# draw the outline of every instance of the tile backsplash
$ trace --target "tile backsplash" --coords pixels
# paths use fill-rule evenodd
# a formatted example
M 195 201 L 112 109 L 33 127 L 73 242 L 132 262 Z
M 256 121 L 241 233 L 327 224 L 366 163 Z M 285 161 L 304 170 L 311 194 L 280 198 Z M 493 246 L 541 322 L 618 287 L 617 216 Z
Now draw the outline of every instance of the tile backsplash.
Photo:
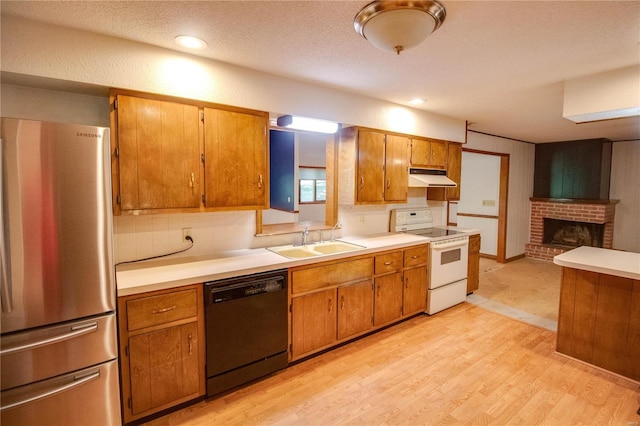
M 129 216 L 118 216 L 114 218 L 114 263 L 145 258 L 181 250 L 189 246 L 182 239 L 182 228 L 190 228 L 195 245 L 189 250 L 172 256 L 175 257 L 208 255 L 235 250 L 266 247 L 299 243 L 300 237 L 298 233 L 255 237 L 255 211 L 232 211 L 226 212 L 172 214 Z M 343 228 L 334 232 L 334 237 L 350 235 L 370 235 L 388 232 L 390 209 L 403 206 L 425 204 L 422 198 L 415 199 L 409 198 L 409 204 L 373 206 L 340 206 L 338 216 Z M 434 225 L 445 225 L 446 203 L 438 202 L 428 202 L 433 212 Z M 311 241 L 316 241 L 316 235 L 312 233 Z

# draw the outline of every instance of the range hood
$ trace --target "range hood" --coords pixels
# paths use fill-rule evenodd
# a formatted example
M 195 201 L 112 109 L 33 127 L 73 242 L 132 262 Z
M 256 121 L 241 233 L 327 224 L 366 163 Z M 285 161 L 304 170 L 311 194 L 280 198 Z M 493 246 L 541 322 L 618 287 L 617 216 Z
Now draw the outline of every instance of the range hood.
M 445 170 L 438 170 L 418 168 L 409 168 L 409 187 L 456 187 L 457 185 L 454 181 L 448 178 Z

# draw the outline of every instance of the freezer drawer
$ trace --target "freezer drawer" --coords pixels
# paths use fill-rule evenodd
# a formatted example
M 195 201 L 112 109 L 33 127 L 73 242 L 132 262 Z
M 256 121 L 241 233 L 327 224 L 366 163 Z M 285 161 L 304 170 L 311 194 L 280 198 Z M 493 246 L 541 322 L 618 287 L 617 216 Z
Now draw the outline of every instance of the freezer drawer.
M 80 369 L 87 366 L 99 364 L 117 358 L 116 319 L 115 313 L 89 319 L 74 321 L 63 324 L 25 332 L 3 335 L 1 341 L 0 361 L 2 366 L 1 389 L 5 390 Z
M 16 426 L 25 425 L 40 425 L 45 424 L 71 426 L 78 425 L 86 426 L 117 425 L 121 424 L 119 401 L 118 371 L 117 359 L 109 362 L 43 381 L 1 392 L 1 403 L 0 424 Z

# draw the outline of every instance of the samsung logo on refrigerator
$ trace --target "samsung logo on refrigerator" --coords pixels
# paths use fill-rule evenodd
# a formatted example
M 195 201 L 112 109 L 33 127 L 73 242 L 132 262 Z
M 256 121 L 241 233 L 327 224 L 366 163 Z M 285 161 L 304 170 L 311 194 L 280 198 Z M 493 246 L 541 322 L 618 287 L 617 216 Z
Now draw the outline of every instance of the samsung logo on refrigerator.
M 86 137 L 101 138 L 102 136 L 98 134 L 89 133 L 83 132 L 77 132 L 76 135 L 80 137 Z

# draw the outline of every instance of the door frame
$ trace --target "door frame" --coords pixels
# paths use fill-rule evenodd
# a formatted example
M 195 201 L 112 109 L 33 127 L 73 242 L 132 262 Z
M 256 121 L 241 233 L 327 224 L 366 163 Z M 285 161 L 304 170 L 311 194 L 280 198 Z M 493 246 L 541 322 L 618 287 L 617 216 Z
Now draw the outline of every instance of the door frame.
M 500 157 L 499 197 L 498 216 L 492 216 L 468 214 L 457 212 L 457 216 L 481 217 L 494 219 L 498 219 L 497 254 L 494 259 L 501 264 L 507 262 L 506 255 L 507 219 L 509 164 L 510 154 L 493 152 L 466 148 L 463 147 L 463 152 L 475 153 L 477 154 L 497 156 Z M 482 257 L 494 257 L 484 255 Z

